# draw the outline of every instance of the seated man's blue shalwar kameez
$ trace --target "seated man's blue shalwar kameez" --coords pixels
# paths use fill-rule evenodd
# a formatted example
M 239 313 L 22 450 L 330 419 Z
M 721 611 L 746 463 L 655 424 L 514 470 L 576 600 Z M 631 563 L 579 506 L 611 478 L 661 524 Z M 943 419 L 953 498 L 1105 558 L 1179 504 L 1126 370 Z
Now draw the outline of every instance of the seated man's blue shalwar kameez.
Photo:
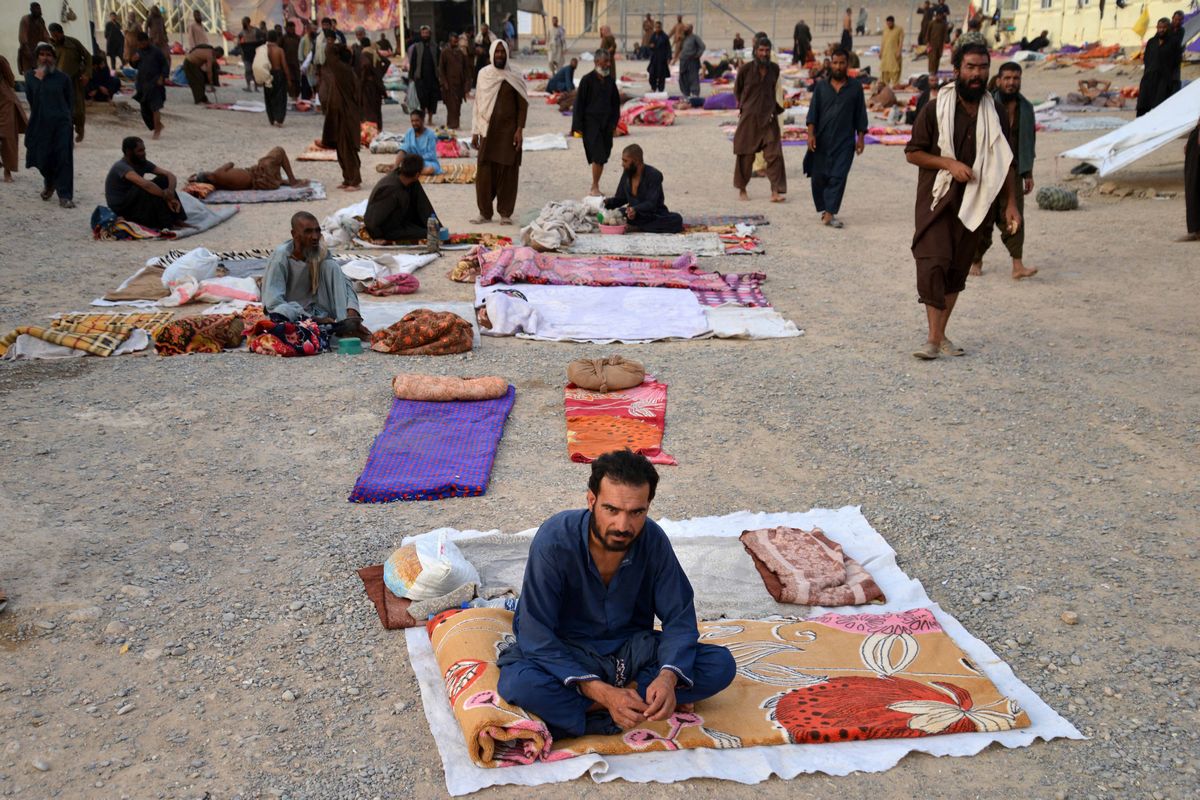
M 590 512 L 584 509 L 558 513 L 543 524 L 532 541 L 520 601 L 512 623 L 516 642 L 499 655 L 499 692 L 505 700 L 543 718 L 554 738 L 621 732 L 606 710 L 587 713 L 593 702 L 579 691 L 579 683 L 597 679 L 620 688 L 636 681 L 639 694 L 645 699 L 645 691 L 663 669 L 673 671 L 678 679 L 675 691 L 677 704 L 693 703 L 712 696 L 729 686 L 737 667 L 727 648 L 699 643 L 692 588 L 660 526 L 647 518 L 642 532 L 633 542 L 608 586 L 602 580 L 588 549 Z M 654 630 L 655 617 L 662 621 L 661 631 Z

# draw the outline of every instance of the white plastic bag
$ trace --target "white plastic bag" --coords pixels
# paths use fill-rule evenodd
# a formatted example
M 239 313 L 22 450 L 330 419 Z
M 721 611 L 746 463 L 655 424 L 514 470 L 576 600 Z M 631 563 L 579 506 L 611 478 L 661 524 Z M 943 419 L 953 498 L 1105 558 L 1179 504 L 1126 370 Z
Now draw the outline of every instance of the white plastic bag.
M 216 276 L 219 260 L 217 256 L 207 249 L 200 247 L 192 250 L 182 255 L 165 268 L 162 278 L 163 285 L 170 289 L 173 284 L 183 282 L 190 277 L 198 281 L 202 281 Z
M 252 64 L 252 72 L 256 83 L 263 88 L 272 88 L 272 79 L 268 45 L 264 41 L 256 50 Z
M 397 596 L 417 601 L 430 599 L 445 595 L 464 584 L 480 582 L 478 571 L 465 558 L 451 540 L 447 540 L 444 532 L 435 536 L 422 537 L 412 544 L 399 548 L 384 563 L 384 582 L 388 589 Z

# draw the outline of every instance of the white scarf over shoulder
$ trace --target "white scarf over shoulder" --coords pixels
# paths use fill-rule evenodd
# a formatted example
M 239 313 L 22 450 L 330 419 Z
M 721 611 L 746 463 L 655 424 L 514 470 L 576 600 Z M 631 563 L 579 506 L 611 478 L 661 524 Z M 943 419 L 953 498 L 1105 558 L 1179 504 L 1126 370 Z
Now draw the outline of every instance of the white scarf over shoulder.
M 506 81 L 528 103 L 527 91 L 523 77 L 513 69 L 511 59 L 507 60 L 504 69 L 499 69 L 494 66 L 494 55 L 497 48 L 502 46 L 508 55 L 508 48 L 504 41 L 498 39 L 492 42 L 489 52 L 489 63 L 478 73 L 473 110 L 472 134 L 487 137 L 490 122 L 501 87 Z
M 975 231 L 982 223 L 995 199 L 1004 185 L 1013 157 L 1012 151 L 1003 133 L 999 117 L 990 93 L 985 92 L 979 102 L 975 131 L 976 151 L 974 163 L 970 165 L 974 176 L 965 186 L 958 217 L 968 230 Z M 957 99 L 956 85 L 952 82 L 939 90 L 935 108 L 939 134 L 937 145 L 942 156 L 958 157 L 954 150 L 954 122 Z M 949 191 L 953 180 L 950 171 L 938 170 L 933 186 L 931 209 L 936 207 Z

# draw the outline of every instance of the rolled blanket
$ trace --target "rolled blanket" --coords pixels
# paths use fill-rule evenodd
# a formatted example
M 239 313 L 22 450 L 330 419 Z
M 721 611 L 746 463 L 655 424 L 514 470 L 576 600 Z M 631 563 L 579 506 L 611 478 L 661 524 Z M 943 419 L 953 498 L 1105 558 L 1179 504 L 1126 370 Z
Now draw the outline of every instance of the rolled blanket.
M 507 393 L 508 383 L 506 379 L 494 376 L 471 378 L 417 374 L 399 374 L 393 380 L 392 386 L 395 397 L 406 400 L 443 402 L 442 401 L 486 400 L 503 397 Z
M 645 376 L 644 366 L 637 362 L 615 355 L 597 359 L 580 359 L 570 362 L 567 368 L 567 376 L 569 381 L 579 387 L 593 391 L 605 392 L 628 389 L 641 384 Z

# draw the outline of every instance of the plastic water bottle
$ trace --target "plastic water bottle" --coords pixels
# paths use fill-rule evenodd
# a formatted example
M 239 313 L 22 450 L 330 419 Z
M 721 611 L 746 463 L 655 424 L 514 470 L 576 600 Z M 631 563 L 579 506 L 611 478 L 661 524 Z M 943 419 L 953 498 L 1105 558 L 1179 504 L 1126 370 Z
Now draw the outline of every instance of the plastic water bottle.
M 427 222 L 427 251 L 432 252 L 439 252 L 441 243 L 440 234 L 440 224 L 435 214 L 430 216 Z
M 469 602 L 463 604 L 462 608 L 498 608 L 515 612 L 518 604 L 518 598 L 506 597 L 491 599 L 477 598 Z

